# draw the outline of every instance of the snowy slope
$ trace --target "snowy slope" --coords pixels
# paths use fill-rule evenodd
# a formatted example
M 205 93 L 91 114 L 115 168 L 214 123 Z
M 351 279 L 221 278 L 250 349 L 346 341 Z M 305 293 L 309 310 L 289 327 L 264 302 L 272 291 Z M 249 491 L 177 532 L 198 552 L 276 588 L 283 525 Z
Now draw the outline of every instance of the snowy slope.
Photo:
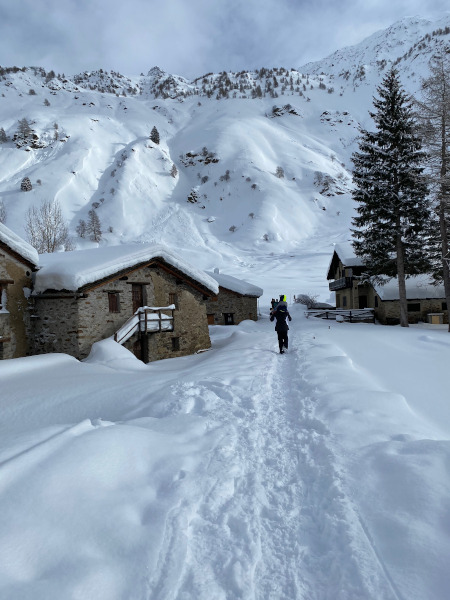
M 433 23 L 419 18 L 405 19 L 354 47 L 342 49 L 323 61 L 293 70 L 277 68 L 235 73 L 206 74 L 192 82 L 155 68 L 137 78 L 99 71 L 71 76 L 48 74 L 37 68 L 0 70 L 0 123 L 10 140 L 0 147 L 0 198 L 7 211 L 6 225 L 23 237 L 27 209 L 53 198 L 60 202 L 78 248 L 93 245 L 91 241 L 77 237 L 76 228 L 81 219 L 86 220 L 90 209 L 95 209 L 103 225 L 102 245 L 139 241 L 172 245 L 200 268 L 226 267 L 230 275 L 240 277 L 242 266 L 252 264 L 261 283 L 265 276 L 262 267 L 270 256 L 286 258 L 313 251 L 314 256 L 326 256 L 333 242 L 346 240 L 353 207 L 349 196 L 351 159 L 360 123 L 368 124 L 372 96 L 388 65 L 397 62 L 408 90 L 417 91 L 431 51 L 448 39 L 449 15 Z M 19 120 L 26 117 L 39 139 L 37 148 L 17 147 L 12 140 Z M 31 192 L 20 192 L 20 181 L 27 175 L 34 185 Z M 148 140 L 152 127 L 156 125 L 161 139 L 159 146 Z M 317 183 L 317 175 L 328 180 L 327 187 Z M 326 268 L 327 259 L 319 258 L 319 268 Z M 173 164 L 178 170 L 176 177 L 170 176 Z M 326 287 L 318 291 L 325 296 Z
M 144 365 L 111 339 L 98 343 L 85 363 L 57 354 L 0 362 L 2 393 L 0 401 L 0 598 L 8 599 L 59 600 L 63 598 L 107 600 L 231 600 L 244 599 L 335 600 L 447 600 L 449 587 L 450 531 L 449 445 L 450 417 L 446 371 L 450 357 L 450 344 L 445 326 L 389 327 L 304 319 L 301 305 L 291 306 L 290 352 L 280 357 L 267 305 L 259 322 L 246 321 L 235 327 L 212 327 L 213 348 L 208 353 Z

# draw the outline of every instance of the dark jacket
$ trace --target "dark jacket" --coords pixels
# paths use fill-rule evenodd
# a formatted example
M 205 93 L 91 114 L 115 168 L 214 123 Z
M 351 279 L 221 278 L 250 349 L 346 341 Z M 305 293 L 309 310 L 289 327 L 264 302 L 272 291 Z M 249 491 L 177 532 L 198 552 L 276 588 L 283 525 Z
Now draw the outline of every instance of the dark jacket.
M 275 331 L 280 332 L 285 332 L 289 330 L 289 327 L 287 323 L 287 319 L 292 320 L 288 310 L 286 302 L 280 302 L 275 310 L 270 317 L 270 321 L 276 320 Z

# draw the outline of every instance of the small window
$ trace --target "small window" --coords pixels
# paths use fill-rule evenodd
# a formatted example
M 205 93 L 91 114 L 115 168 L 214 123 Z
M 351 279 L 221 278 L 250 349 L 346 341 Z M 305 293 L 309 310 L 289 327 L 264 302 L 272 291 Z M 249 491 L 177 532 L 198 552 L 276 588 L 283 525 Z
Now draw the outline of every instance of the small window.
M 342 299 L 343 300 L 342 305 L 344 307 L 348 306 L 347 305 L 347 297 L 345 294 Z
M 0 310 L 4 309 L 3 308 L 3 289 L 1 283 L 0 285 Z
M 447 302 L 442 302 L 442 310 L 447 310 Z
M 109 312 L 112 313 L 118 313 L 120 312 L 120 308 L 119 293 L 117 292 L 108 292 Z
M 180 349 L 180 338 L 178 337 L 173 337 L 171 338 L 172 346 L 172 351 L 179 351 Z
M 175 305 L 176 309 L 178 309 L 178 294 L 176 293 L 169 293 L 169 305 Z
M 421 309 L 420 304 L 421 303 L 409 303 L 408 302 L 407 307 L 408 312 L 420 312 Z
M 223 313 L 225 326 L 226 325 L 233 325 L 234 323 L 234 313 Z
M 374 302 L 375 308 L 378 308 L 379 305 L 379 301 L 378 296 L 375 296 L 375 300 Z

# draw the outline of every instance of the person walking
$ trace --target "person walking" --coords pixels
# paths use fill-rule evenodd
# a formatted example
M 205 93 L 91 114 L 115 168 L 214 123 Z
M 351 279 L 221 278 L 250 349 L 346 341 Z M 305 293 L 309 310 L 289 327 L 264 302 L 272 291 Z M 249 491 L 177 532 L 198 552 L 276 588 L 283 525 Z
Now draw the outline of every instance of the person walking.
M 287 318 L 290 322 L 292 320 L 287 307 L 286 297 L 284 294 L 280 294 L 280 299 L 275 310 L 272 313 L 270 317 L 270 321 L 274 321 L 276 318 L 275 332 L 276 330 L 278 336 L 279 350 L 282 355 L 284 352 L 284 348 L 288 350 L 288 333 L 289 327 L 287 323 Z

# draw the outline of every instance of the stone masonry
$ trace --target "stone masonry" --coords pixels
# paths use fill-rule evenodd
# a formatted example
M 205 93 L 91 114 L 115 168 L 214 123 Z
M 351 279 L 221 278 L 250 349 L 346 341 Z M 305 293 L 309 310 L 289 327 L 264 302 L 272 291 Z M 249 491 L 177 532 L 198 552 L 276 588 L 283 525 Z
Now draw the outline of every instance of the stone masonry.
M 203 291 L 181 274 L 156 260 L 149 264 L 142 265 L 104 281 L 95 283 L 73 293 L 53 293 L 48 291 L 35 297 L 35 315 L 34 319 L 35 335 L 34 353 L 63 352 L 82 359 L 88 356 L 93 343 L 111 336 L 133 315 L 133 284 L 142 291 L 142 306 L 168 306 L 176 300 L 177 308 L 174 312 L 174 330 L 144 334 L 136 333 L 124 345 L 146 361 L 185 355 L 210 347 L 210 342 Z M 115 312 L 111 312 L 110 295 L 115 297 Z
M 257 320 L 258 316 L 258 308 L 257 306 L 258 298 L 249 296 L 246 296 L 219 286 L 219 296 L 207 299 L 207 312 L 210 324 L 214 321 L 214 324 L 225 324 L 224 314 L 233 314 L 233 324 L 238 324 L 244 320 Z

